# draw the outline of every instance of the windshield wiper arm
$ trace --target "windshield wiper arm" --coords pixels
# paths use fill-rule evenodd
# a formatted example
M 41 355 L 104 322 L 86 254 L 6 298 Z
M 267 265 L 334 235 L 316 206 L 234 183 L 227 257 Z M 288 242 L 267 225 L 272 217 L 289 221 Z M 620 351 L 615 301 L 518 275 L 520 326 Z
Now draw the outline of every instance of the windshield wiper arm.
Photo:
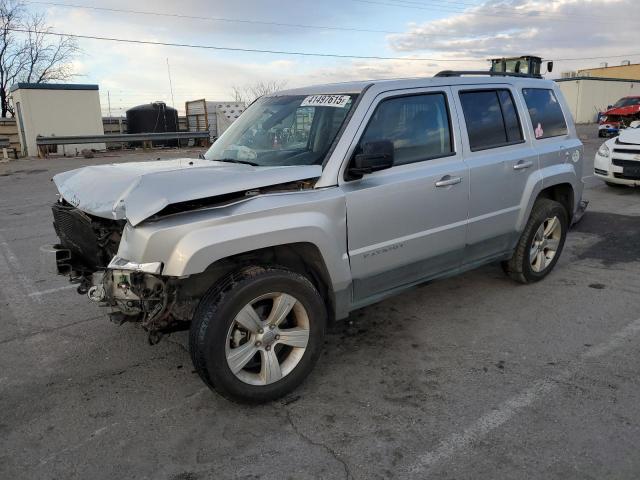
M 230 163 L 244 164 L 252 166 L 261 166 L 258 164 L 250 161 L 233 159 L 229 158 L 224 158 L 226 159 L 215 159 L 214 161 Z

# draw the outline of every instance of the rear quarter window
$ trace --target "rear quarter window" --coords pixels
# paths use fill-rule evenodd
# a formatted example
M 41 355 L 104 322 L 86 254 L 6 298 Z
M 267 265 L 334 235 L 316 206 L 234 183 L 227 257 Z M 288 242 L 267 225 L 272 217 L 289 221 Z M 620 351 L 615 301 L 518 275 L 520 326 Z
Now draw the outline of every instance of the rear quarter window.
M 525 100 L 532 123 L 536 139 L 541 139 L 565 135 L 567 134 L 567 126 L 563 112 L 555 94 L 551 89 L 530 88 L 522 90 L 523 96 Z

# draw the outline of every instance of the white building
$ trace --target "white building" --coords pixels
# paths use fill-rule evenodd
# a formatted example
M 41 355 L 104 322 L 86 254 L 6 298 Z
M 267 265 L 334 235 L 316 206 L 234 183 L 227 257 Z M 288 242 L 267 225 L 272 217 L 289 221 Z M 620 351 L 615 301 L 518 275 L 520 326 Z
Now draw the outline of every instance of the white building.
M 567 102 L 576 123 L 596 123 L 598 112 L 606 111 L 607 107 L 617 102 L 620 98 L 628 96 L 640 96 L 640 80 L 611 78 L 571 76 L 567 74 L 566 78 L 556 80 Z
M 104 135 L 99 95 L 98 85 L 66 84 L 46 84 L 18 83 L 11 88 L 11 96 L 15 111 L 18 129 L 23 155 L 38 156 L 36 141 L 37 136 Z M 104 143 L 92 144 L 64 145 L 58 146 L 58 154 L 74 155 L 84 149 L 92 149 L 101 150 L 106 148 Z

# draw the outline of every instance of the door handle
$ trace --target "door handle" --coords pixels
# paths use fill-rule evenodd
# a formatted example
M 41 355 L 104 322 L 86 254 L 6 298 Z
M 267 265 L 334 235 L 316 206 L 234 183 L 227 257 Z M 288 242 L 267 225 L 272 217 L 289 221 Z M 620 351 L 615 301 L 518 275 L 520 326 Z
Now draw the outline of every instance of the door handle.
M 513 167 L 514 170 L 519 170 L 528 168 L 534 165 L 532 161 L 521 161 L 516 164 Z
M 439 181 L 435 182 L 435 186 L 438 187 L 445 187 L 461 183 L 462 179 L 461 177 L 452 177 L 448 175 L 443 176 Z

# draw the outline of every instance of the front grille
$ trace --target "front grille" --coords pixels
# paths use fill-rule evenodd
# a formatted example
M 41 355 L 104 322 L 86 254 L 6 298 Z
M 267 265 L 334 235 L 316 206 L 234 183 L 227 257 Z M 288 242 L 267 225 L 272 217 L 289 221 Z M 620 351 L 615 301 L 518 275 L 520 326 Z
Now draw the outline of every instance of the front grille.
M 640 180 L 640 173 L 636 174 L 622 173 L 615 173 L 613 174 L 615 178 L 625 179 L 632 180 Z
M 55 203 L 52 208 L 54 221 L 53 225 L 62 245 L 71 251 L 73 263 L 77 263 L 74 267 L 82 267 L 94 270 L 104 266 L 104 261 L 96 232 L 92 226 L 91 218 L 90 218 L 79 210 L 67 204 Z
M 636 154 L 640 155 L 640 149 L 630 149 L 618 148 L 614 148 L 614 153 L 630 154 L 632 155 Z
M 617 166 L 624 167 L 640 167 L 640 161 L 630 160 L 626 160 L 614 158 L 612 158 L 612 164 Z

